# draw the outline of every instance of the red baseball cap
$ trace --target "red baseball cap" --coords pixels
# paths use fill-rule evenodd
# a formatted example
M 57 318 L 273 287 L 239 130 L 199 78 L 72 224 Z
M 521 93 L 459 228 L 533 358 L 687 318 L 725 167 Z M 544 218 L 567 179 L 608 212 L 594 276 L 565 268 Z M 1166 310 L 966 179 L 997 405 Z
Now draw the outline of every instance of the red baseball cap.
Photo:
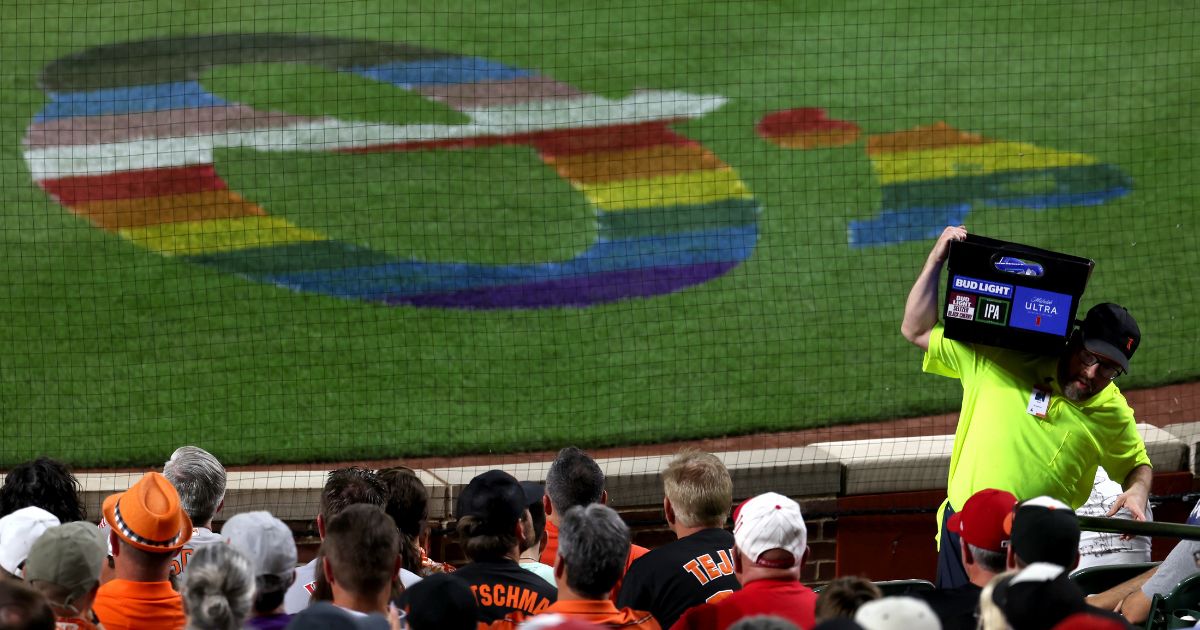
M 957 534 L 970 545 L 996 552 L 1005 552 L 1004 543 L 1009 539 L 1009 535 L 1005 530 L 1005 520 L 1012 512 L 1017 503 L 1016 497 L 1007 491 L 992 489 L 984 489 L 971 496 L 964 504 L 962 510 L 950 515 L 947 524 L 948 531 Z

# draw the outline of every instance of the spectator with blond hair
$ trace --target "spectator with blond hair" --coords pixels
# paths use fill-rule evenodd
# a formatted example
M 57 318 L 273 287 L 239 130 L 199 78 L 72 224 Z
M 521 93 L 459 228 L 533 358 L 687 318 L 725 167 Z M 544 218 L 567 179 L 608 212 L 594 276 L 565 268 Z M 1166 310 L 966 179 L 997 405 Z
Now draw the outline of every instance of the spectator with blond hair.
M 185 612 L 188 618 L 187 630 L 239 630 L 244 627 L 253 603 L 255 585 L 251 562 L 241 551 L 230 545 L 218 544 L 204 546 L 193 554 L 188 572 L 182 583 L 182 598 Z
M 737 590 L 740 586 L 735 575 L 733 557 L 734 535 L 724 529 L 732 504 L 732 481 L 727 469 L 717 456 L 689 448 L 677 454 L 662 473 L 664 491 L 663 510 L 668 524 L 677 540 L 649 552 L 631 565 L 617 599 L 617 605 L 651 612 L 664 628 L 668 628 L 688 609 Z
M 672 630 L 724 630 L 742 618 L 758 615 L 774 615 L 788 620 L 803 630 L 814 628 L 817 594 L 799 582 L 803 565 L 808 557 L 807 530 L 799 504 L 785 496 L 768 492 L 741 503 L 735 514 L 733 561 L 735 573 L 742 589 L 721 599 L 702 604 L 685 612 Z

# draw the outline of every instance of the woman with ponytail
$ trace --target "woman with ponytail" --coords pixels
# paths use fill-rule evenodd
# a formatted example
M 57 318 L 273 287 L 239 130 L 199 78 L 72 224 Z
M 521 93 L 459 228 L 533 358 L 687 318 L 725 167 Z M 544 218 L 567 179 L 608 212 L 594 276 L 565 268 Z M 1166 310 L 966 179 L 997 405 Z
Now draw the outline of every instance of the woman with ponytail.
M 188 619 L 186 630 L 242 630 L 252 607 L 255 591 L 255 576 L 249 559 L 237 549 L 227 544 L 202 546 L 190 558 L 181 591 L 184 609 Z

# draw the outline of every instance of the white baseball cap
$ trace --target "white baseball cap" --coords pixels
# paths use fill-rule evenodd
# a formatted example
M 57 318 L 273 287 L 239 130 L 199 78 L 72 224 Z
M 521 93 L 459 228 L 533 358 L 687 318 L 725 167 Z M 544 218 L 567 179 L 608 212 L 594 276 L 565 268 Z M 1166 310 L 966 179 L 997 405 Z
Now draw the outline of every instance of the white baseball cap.
M 932 630 L 941 630 L 940 620 L 929 605 L 923 601 L 912 597 L 894 596 L 879 599 L 865 603 L 855 612 L 854 621 L 867 630 L 911 630 L 915 629 Z
M 291 575 L 297 564 L 297 550 L 291 530 L 281 521 L 266 511 L 256 511 L 238 514 L 229 519 L 221 529 L 221 536 L 227 543 L 241 551 L 252 561 L 255 575 L 274 575 L 286 579 Z
M 41 508 L 30 506 L 18 510 L 0 519 L 0 566 L 9 573 L 18 577 L 22 576 L 21 566 L 25 561 L 34 543 L 47 529 L 60 525 L 60 521 L 56 516 Z
M 778 566 L 772 568 L 788 568 L 802 559 L 807 547 L 807 531 L 799 504 L 787 497 L 773 492 L 768 492 L 745 501 L 736 510 L 734 516 L 734 537 L 739 551 L 761 566 L 769 566 L 760 562 L 760 557 L 764 552 L 774 549 L 781 549 L 791 552 L 795 561 L 787 566 Z

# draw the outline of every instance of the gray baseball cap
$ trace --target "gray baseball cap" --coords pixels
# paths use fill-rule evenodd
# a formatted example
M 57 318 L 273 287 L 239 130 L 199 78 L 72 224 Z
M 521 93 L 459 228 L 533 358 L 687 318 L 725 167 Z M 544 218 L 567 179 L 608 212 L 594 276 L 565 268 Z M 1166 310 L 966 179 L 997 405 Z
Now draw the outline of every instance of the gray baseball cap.
M 221 535 L 224 540 L 244 553 L 251 561 L 256 575 L 273 575 L 288 579 L 297 565 L 297 551 L 292 532 L 282 521 L 265 511 L 255 511 L 235 515 L 226 522 L 221 530 Z
M 52 603 L 64 606 L 72 606 L 74 602 L 98 584 L 102 567 L 107 555 L 106 545 L 97 526 L 83 521 L 76 521 L 47 529 L 32 546 L 25 564 L 24 577 L 31 584 L 39 581 L 54 584 L 66 590 L 68 594 L 66 601 Z

